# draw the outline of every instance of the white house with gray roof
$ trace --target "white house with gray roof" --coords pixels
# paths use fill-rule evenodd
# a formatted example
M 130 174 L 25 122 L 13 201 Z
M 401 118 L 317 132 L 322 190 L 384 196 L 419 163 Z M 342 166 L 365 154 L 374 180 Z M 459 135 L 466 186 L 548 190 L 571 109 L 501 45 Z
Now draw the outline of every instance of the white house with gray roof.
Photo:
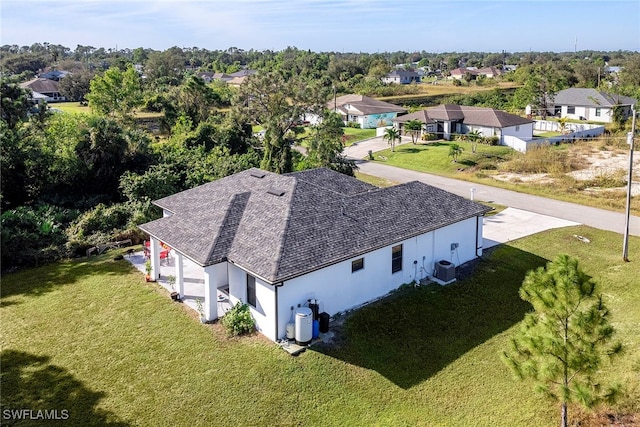
M 614 108 L 619 107 L 622 113 L 625 118 L 631 117 L 631 105 L 636 104 L 637 100 L 626 96 L 618 95 L 605 92 L 590 88 L 569 88 L 558 92 L 550 102 L 550 112 L 548 113 L 571 119 L 592 121 L 606 123 L 613 122 Z
M 159 277 L 159 241 L 169 246 L 174 254 L 178 292 L 183 293 L 183 259 L 188 258 L 202 268 L 204 279 L 204 304 L 206 320 L 218 319 L 217 296 L 223 293 L 232 304 L 240 301 L 248 304 L 259 331 L 272 340 L 283 338 L 292 316 L 291 308 L 317 298 L 321 311 L 331 315 L 356 307 L 385 295 L 405 283 L 431 276 L 436 262 L 446 260 L 458 265 L 482 255 L 482 218 L 489 208 L 448 192 L 417 181 L 386 188 L 379 188 L 327 169 L 316 169 L 280 175 L 253 168 L 154 202 L 165 211 L 163 218 L 140 225 L 141 229 L 150 235 L 153 276 Z
M 423 132 L 433 133 L 444 139 L 450 139 L 457 134 L 466 134 L 473 131 L 477 131 L 484 137 L 498 137 L 500 144 L 508 145 L 508 137 L 515 137 L 526 141 L 533 139 L 533 120 L 490 108 L 465 106 L 450 104 L 444 104 L 398 117 L 393 120 L 395 126 L 402 131 L 405 122 L 412 120 L 417 120 L 423 123 Z

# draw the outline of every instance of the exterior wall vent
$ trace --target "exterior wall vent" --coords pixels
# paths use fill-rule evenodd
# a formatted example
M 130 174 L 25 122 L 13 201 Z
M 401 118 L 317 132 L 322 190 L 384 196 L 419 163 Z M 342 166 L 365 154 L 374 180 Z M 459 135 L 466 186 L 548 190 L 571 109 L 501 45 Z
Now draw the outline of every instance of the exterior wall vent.
M 267 192 L 269 194 L 280 197 L 281 196 L 285 194 L 285 191 L 277 189 L 268 189 Z

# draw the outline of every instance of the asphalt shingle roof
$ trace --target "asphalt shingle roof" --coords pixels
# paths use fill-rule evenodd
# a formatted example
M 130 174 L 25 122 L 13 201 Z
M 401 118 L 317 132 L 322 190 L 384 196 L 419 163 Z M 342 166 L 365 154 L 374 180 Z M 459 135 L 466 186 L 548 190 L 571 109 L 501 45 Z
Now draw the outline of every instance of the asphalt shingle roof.
M 23 88 L 27 88 L 32 90 L 33 92 L 44 93 L 48 93 L 59 92 L 59 83 L 56 81 L 44 78 L 36 78 L 27 82 L 21 83 L 19 86 Z
M 381 189 L 327 169 L 321 169 L 278 175 L 254 168 L 156 201 L 157 205 L 173 213 L 169 216 L 141 225 L 142 230 L 159 239 L 203 266 L 229 260 L 273 284 L 469 218 L 482 215 L 491 209 L 464 198 L 417 181 Z
M 412 120 L 418 120 L 424 123 L 432 123 L 436 121 L 461 121 L 465 124 L 501 128 L 524 124 L 533 122 L 532 120 L 491 108 L 463 106 L 450 104 L 443 104 L 438 106 L 433 107 L 396 118 L 392 121 L 403 123 Z
M 363 115 L 387 113 L 390 112 L 405 113 L 406 109 L 390 103 L 374 99 L 363 95 L 353 94 L 338 96 L 335 100 L 335 104 L 338 108 L 345 113 L 349 113 L 353 114 L 353 110 L 347 110 L 345 106 L 349 105 Z M 329 109 L 334 109 L 334 101 L 332 100 L 326 104 Z
M 602 107 L 612 107 L 616 105 L 631 105 L 637 102 L 635 99 L 625 96 L 607 93 L 590 88 L 570 88 L 559 91 L 555 96 L 553 101 L 557 105 L 570 105 L 579 106 Z

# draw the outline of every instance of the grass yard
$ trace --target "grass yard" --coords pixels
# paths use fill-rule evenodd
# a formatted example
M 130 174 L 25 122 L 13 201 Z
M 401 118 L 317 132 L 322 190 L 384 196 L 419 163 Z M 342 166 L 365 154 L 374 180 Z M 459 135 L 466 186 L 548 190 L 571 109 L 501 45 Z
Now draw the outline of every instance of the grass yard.
M 398 184 L 398 183 L 390 180 L 372 175 L 359 172 L 355 171 L 355 176 L 357 179 L 375 186 L 383 188 L 392 186 Z
M 600 283 L 627 352 L 614 366 L 605 365 L 604 376 L 625 383 L 626 394 L 614 411 L 640 417 L 640 282 L 637 275 L 640 258 L 640 238 L 630 238 L 631 264 L 620 261 L 621 235 L 582 227 L 574 227 L 542 233 L 498 247 L 477 263 L 474 275 L 447 287 L 430 286 L 404 289 L 347 317 L 337 345 L 314 348 L 294 358 L 260 335 L 229 340 L 218 325 L 201 325 L 193 312 L 174 302 L 154 283 L 147 283 L 125 260 L 113 261 L 114 252 L 93 259 L 63 262 L 3 276 L 0 314 L 2 318 L 2 409 L 67 409 L 70 417 L 66 425 L 208 426 L 212 425 L 435 426 L 537 426 L 558 425 L 558 409 L 533 392 L 530 384 L 516 382 L 499 358 L 510 334 L 529 308 L 516 294 L 525 273 L 564 252 L 580 258 L 582 267 Z M 591 243 L 582 243 L 573 234 L 589 237 Z
M 470 181 L 535 195 L 618 211 L 624 211 L 626 199 L 625 190 L 605 191 L 583 191 L 593 187 L 599 188 L 616 187 L 627 185 L 621 179 L 613 179 L 618 176 L 608 172 L 603 167 L 601 175 L 590 181 L 577 180 L 563 171 L 570 164 L 580 164 L 579 155 L 569 151 L 584 149 L 578 144 L 562 144 L 549 150 L 530 150 L 525 157 L 504 146 L 490 146 L 478 144 L 476 153 L 472 152 L 471 143 L 462 141 L 441 141 L 425 144 L 404 143 L 395 147 L 395 153 L 388 149 L 374 153 L 375 161 L 406 169 L 446 176 L 453 178 Z M 517 164 L 526 167 L 511 179 L 501 180 L 493 178 L 500 172 L 504 172 L 501 168 L 509 160 L 520 159 Z M 532 166 L 541 168 L 537 172 L 552 171 L 547 173 L 553 180 L 553 185 L 547 180 L 528 180 L 522 177 L 531 172 L 525 168 Z M 457 144 L 464 149 L 455 163 L 449 155 L 451 144 Z M 632 215 L 640 215 L 640 198 L 634 197 L 631 204 Z
M 426 81 L 416 86 L 418 90 L 418 94 L 401 95 L 397 96 L 377 97 L 376 99 L 384 100 L 392 98 L 408 98 L 427 95 L 448 95 L 469 94 L 473 94 L 481 92 L 490 91 L 496 89 L 510 89 L 519 87 L 521 86 L 513 82 L 503 81 L 490 81 L 485 85 L 483 86 L 475 84 L 464 84 L 461 86 L 454 85 L 453 80 L 446 80 L 438 79 L 437 84 L 433 84 L 433 81 Z
M 78 113 L 91 114 L 91 108 L 87 105 L 82 105 L 78 102 L 65 102 L 61 103 L 52 103 L 48 106 L 53 109 L 57 109 L 63 112 L 70 113 Z M 154 118 L 161 117 L 163 113 L 147 112 L 143 112 L 139 111 L 134 114 L 134 118 Z
M 366 139 L 372 138 L 376 136 L 376 129 L 365 129 L 345 127 L 343 129 L 345 137 L 344 141 L 345 146 L 349 146 L 356 142 Z

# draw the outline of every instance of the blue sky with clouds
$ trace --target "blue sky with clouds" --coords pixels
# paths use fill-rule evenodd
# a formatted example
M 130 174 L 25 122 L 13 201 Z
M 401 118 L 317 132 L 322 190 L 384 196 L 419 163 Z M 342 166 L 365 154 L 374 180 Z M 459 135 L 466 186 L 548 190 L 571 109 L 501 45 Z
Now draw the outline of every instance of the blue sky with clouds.
M 576 40 L 578 50 L 627 50 L 640 51 L 640 0 L 508 0 L 500 1 L 478 0 L 285 0 L 78 0 L 2 0 L 0 4 L 0 44 L 28 45 L 46 42 L 63 45 L 74 49 L 78 44 L 109 48 L 132 48 L 141 47 L 163 50 L 173 46 L 206 48 L 212 50 L 232 47 L 261 50 L 280 50 L 290 46 L 317 51 L 372 52 L 398 51 L 459 52 L 573 51 Z

